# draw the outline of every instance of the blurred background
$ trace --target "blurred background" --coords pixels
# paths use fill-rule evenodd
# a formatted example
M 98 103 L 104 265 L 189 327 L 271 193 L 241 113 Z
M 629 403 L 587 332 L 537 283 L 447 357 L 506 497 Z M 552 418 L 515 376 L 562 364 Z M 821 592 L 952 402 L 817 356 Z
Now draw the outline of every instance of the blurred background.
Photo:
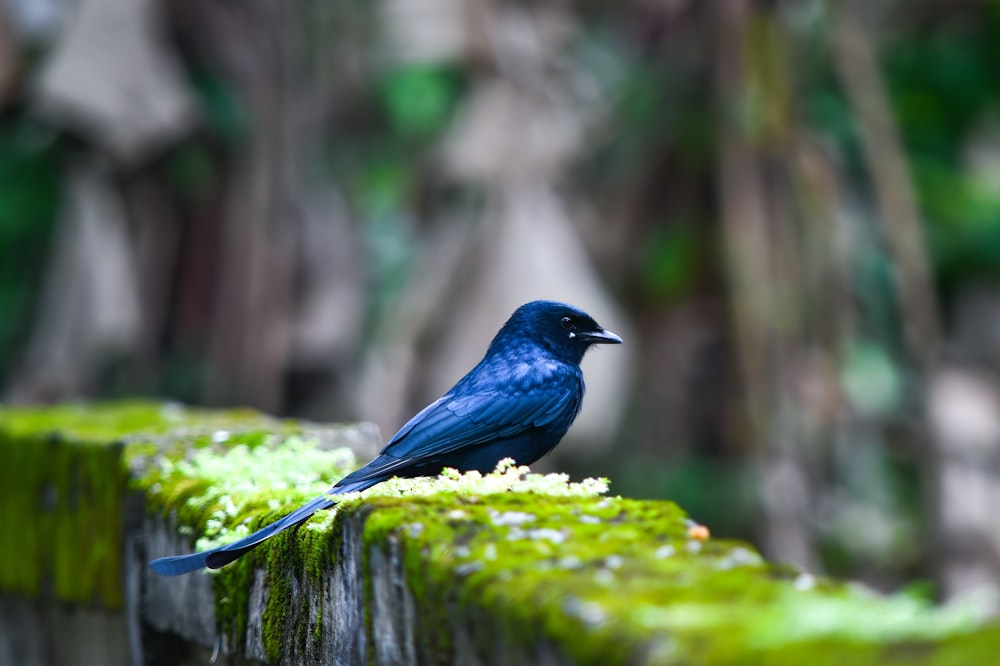
M 623 2 L 222 0 L 0 0 L 0 396 L 8 404 L 149 395 L 205 405 L 249 405 L 275 414 L 322 420 L 370 418 L 387 435 L 469 369 L 514 307 L 535 297 L 570 300 L 626 339 L 626 346 L 595 351 L 584 363 L 590 389 L 581 420 L 544 468 L 610 477 L 617 494 L 675 499 L 716 535 L 751 539 L 768 555 L 809 569 L 942 598 L 1000 587 L 1000 2 L 981 0 L 627 0 Z

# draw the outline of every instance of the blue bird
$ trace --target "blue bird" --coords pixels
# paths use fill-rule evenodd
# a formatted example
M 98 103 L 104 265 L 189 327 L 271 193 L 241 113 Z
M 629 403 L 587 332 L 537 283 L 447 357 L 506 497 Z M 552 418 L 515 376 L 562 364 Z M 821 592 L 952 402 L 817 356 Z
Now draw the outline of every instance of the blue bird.
M 602 328 L 589 314 L 567 304 L 550 301 L 533 301 L 517 309 L 492 340 L 483 359 L 450 390 L 410 419 L 371 462 L 337 482 L 330 490 L 272 524 L 236 542 L 204 552 L 156 559 L 149 564 L 158 575 L 171 576 L 227 565 L 274 535 L 304 522 L 317 511 L 330 508 L 337 503 L 331 496 L 365 489 L 394 477 L 436 476 L 444 467 L 491 472 L 502 458 L 512 458 L 519 465 L 529 465 L 551 451 L 563 437 L 580 410 L 585 386 L 579 365 L 587 349 L 593 344 L 621 344 L 621 337 Z

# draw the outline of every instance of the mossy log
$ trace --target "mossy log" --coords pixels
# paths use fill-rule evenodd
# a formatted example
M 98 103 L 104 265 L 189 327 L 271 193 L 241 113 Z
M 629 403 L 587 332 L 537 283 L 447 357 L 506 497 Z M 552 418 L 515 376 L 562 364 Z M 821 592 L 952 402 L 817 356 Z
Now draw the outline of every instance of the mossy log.
M 161 664 L 220 651 L 231 663 L 402 664 L 989 664 L 1000 651 L 1000 629 L 971 603 L 941 608 L 904 595 L 884 596 L 766 562 L 749 545 L 710 538 L 673 503 L 610 498 L 601 479 L 571 484 L 563 475 L 538 475 L 507 465 L 490 475 L 448 473 L 437 479 L 395 480 L 345 498 L 338 508 L 278 537 L 218 573 L 160 579 L 147 568 L 148 560 L 232 539 L 272 520 L 323 490 L 378 447 L 371 426 L 318 426 L 271 419 L 252 412 L 218 412 L 144 403 L 0 410 L 0 609 L 6 629 L 0 637 L 0 664 L 144 663 L 154 653 Z M 67 646 L 72 627 L 81 637 L 96 615 L 123 644 L 97 655 L 91 648 Z

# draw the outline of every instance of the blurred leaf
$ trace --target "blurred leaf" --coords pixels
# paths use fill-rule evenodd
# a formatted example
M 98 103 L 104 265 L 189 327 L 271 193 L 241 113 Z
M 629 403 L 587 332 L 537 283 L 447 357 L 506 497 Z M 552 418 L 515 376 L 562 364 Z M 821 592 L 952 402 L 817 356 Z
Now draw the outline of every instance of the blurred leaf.
M 403 137 L 426 138 L 438 134 L 450 119 L 460 92 L 460 81 L 456 71 L 448 67 L 431 65 L 412 65 L 394 70 L 384 77 L 380 86 L 381 99 L 390 124 L 395 132 Z
M 945 28 L 929 35 L 918 31 L 892 44 L 886 51 L 885 61 L 888 83 L 892 93 L 898 121 L 908 144 L 926 150 L 932 150 L 943 156 L 952 154 L 961 147 L 961 140 L 990 98 L 996 96 L 996 77 L 989 59 L 984 52 L 986 40 L 998 37 L 978 29 L 954 31 Z
M 23 119 L 16 119 L 0 126 L 0 377 L 6 373 L 23 339 L 28 333 L 32 314 L 41 286 L 46 257 L 60 209 L 63 172 L 63 155 L 55 134 L 49 130 Z
M 958 167 L 932 157 L 918 157 L 913 160 L 914 179 L 917 184 L 926 218 L 928 244 L 937 276 L 946 283 L 958 283 L 974 276 L 1000 278 L 1000 193 L 976 174 L 966 174 Z
M 207 71 L 199 71 L 192 75 L 191 83 L 200 103 L 202 113 L 215 134 L 230 144 L 235 145 L 244 141 L 251 132 L 251 122 L 245 105 L 229 82 Z
M 629 75 L 621 80 L 621 88 L 618 95 L 618 107 L 620 124 L 633 130 L 647 131 L 654 130 L 664 122 L 664 113 L 671 113 L 670 106 L 666 104 L 671 87 L 669 81 L 664 80 L 666 74 L 651 63 L 636 63 Z
M 607 470 L 612 481 L 612 491 L 630 497 L 665 498 L 682 505 L 692 518 L 709 526 L 715 536 L 749 537 L 751 533 L 750 523 L 755 511 L 754 494 L 754 476 L 751 470 L 739 461 L 718 459 L 700 455 L 692 455 L 669 460 L 631 455 L 605 462 L 601 468 Z
M 183 349 L 173 349 L 165 359 L 162 365 L 162 371 L 156 378 L 157 385 L 148 392 L 158 395 L 169 395 L 176 399 L 187 402 L 196 403 L 200 398 L 205 379 L 209 372 L 208 362 L 201 355 L 192 351 Z M 126 386 L 123 395 L 135 392 L 135 386 Z
M 0 130 L 0 247 L 10 248 L 13 242 L 45 234 L 45 229 L 38 228 L 39 223 L 51 223 L 58 209 L 62 175 L 60 156 L 55 145 L 55 135 L 48 130 L 27 122 L 17 122 Z
M 355 192 L 368 218 L 396 211 L 402 207 L 404 197 L 410 184 L 409 174 L 401 162 L 388 159 L 375 159 L 363 170 Z
M 646 286 L 656 296 L 663 299 L 674 299 L 682 296 L 692 287 L 698 266 L 699 238 L 691 229 L 675 225 L 667 228 L 658 230 L 646 245 L 643 266 L 643 275 Z
M 175 149 L 169 156 L 166 167 L 168 178 L 176 190 L 188 201 L 197 201 L 212 193 L 217 187 L 216 169 L 211 156 L 204 146 L 193 142 L 189 142 Z
M 415 245 L 413 234 L 412 213 L 407 205 L 407 199 L 411 186 L 411 176 L 406 164 L 399 159 L 393 160 L 391 154 L 387 157 L 373 159 L 366 167 L 356 185 L 354 193 L 362 208 L 364 224 L 363 230 L 370 272 L 375 281 L 373 299 L 377 302 L 385 302 L 405 284 L 413 257 Z
M 929 604 L 934 602 L 937 596 L 937 587 L 933 581 L 929 580 L 915 580 L 906 584 L 898 593 L 915 601 L 924 602 Z
M 902 397 L 903 384 L 897 367 L 885 349 L 872 343 L 859 341 L 851 344 L 844 355 L 841 370 L 841 381 L 842 387 L 851 404 L 859 413 L 871 416 L 887 414 L 897 407 Z

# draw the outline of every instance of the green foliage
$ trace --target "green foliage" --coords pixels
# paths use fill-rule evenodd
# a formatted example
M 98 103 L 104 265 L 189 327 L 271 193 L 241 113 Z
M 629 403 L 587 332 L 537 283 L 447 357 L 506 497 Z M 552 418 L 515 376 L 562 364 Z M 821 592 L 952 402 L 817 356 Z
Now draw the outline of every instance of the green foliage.
M 357 184 L 354 193 L 364 216 L 363 236 L 367 249 L 371 272 L 376 279 L 376 289 L 372 296 L 376 305 L 393 301 L 393 297 L 403 288 L 410 275 L 410 269 L 414 257 L 413 246 L 416 241 L 412 215 L 408 205 L 414 179 L 403 162 L 389 158 L 370 159 L 355 179 Z
M 915 30 L 886 45 L 883 52 L 887 81 L 892 93 L 897 118 L 908 145 L 918 153 L 934 155 L 940 159 L 957 158 L 970 131 L 980 119 L 983 111 L 995 102 L 1000 86 L 1000 77 L 990 61 L 991 41 L 1000 37 L 1000 31 L 988 21 L 962 26 L 936 26 L 933 31 Z
M 251 119 L 248 115 L 248 105 L 240 99 L 232 84 L 214 73 L 204 70 L 192 72 L 190 80 L 191 88 L 199 102 L 202 113 L 213 133 L 234 147 L 245 144 L 252 130 Z
M 695 281 L 699 264 L 700 236 L 693 231 L 683 226 L 662 227 L 653 233 L 653 237 L 645 247 L 644 270 L 646 285 L 650 292 L 660 299 L 669 301 L 679 299 L 687 295 Z
M 361 206 L 369 219 L 390 215 L 398 211 L 405 203 L 405 197 L 412 180 L 408 175 L 403 165 L 391 157 L 380 159 L 376 157 L 370 160 L 360 172 L 357 192 Z
M 1000 196 L 996 191 L 997 174 L 995 165 L 1000 159 L 1000 70 L 995 66 L 1000 40 L 1000 19 L 995 9 L 976 20 L 957 20 L 903 33 L 883 49 L 886 76 L 899 125 L 911 159 L 911 169 L 925 216 L 930 246 L 939 278 L 946 286 L 977 277 L 1000 279 Z M 973 151 L 984 151 L 988 164 L 978 164 L 971 156 Z
M 215 192 L 219 185 L 217 172 L 211 156 L 205 146 L 196 142 L 189 142 L 180 146 L 169 155 L 166 165 L 166 173 L 175 190 L 183 200 L 190 202 L 196 202 Z
M 128 474 L 144 471 L 147 482 L 154 483 L 160 469 L 149 461 L 160 456 L 183 456 L 189 447 L 203 448 L 231 436 L 251 447 L 297 426 L 244 410 L 218 411 L 192 410 L 175 405 L 138 402 L 110 404 L 69 404 L 52 407 L 0 408 L 0 542 L 20 547 L 0 549 L 0 590 L 32 597 L 54 596 L 61 601 L 76 603 L 98 603 L 109 608 L 119 608 L 123 601 L 121 572 L 125 523 L 124 500 L 130 484 L 142 485 Z M 176 497 L 204 490 L 206 481 L 191 477 L 171 488 Z
M 384 76 L 380 82 L 380 96 L 390 129 L 401 138 L 426 139 L 438 135 L 450 119 L 461 90 L 461 80 L 457 69 L 440 65 L 408 65 L 395 68 Z
M 857 342 L 847 347 L 841 366 L 841 382 L 844 393 L 857 414 L 868 416 L 889 414 L 901 405 L 903 395 L 903 381 L 899 369 L 883 348 L 873 344 L 862 342 Z
M 1000 13 L 984 10 L 933 22 L 911 22 L 891 32 L 891 38 L 880 45 L 882 69 L 896 120 L 905 147 L 924 220 L 936 277 L 943 286 L 951 287 L 969 279 L 1000 279 L 1000 197 L 996 192 L 996 156 L 1000 150 L 1000 71 L 992 64 L 1000 54 Z M 852 180 L 852 190 L 869 196 L 872 178 L 865 168 L 857 133 L 855 110 L 845 99 L 829 56 L 815 64 L 815 69 L 796 71 L 804 83 L 800 101 L 808 124 L 836 143 Z M 859 293 L 864 298 L 873 277 L 880 292 L 886 281 L 870 273 L 859 277 Z M 891 304 L 882 302 L 869 310 L 867 314 L 892 313 Z M 990 163 L 983 165 L 969 158 L 977 150 L 984 151 Z M 873 249 L 882 241 L 873 237 Z
M 19 349 L 23 345 L 40 296 L 47 255 L 61 202 L 63 169 L 63 154 L 56 136 L 48 129 L 20 117 L 0 125 L 0 380 L 10 372 Z

